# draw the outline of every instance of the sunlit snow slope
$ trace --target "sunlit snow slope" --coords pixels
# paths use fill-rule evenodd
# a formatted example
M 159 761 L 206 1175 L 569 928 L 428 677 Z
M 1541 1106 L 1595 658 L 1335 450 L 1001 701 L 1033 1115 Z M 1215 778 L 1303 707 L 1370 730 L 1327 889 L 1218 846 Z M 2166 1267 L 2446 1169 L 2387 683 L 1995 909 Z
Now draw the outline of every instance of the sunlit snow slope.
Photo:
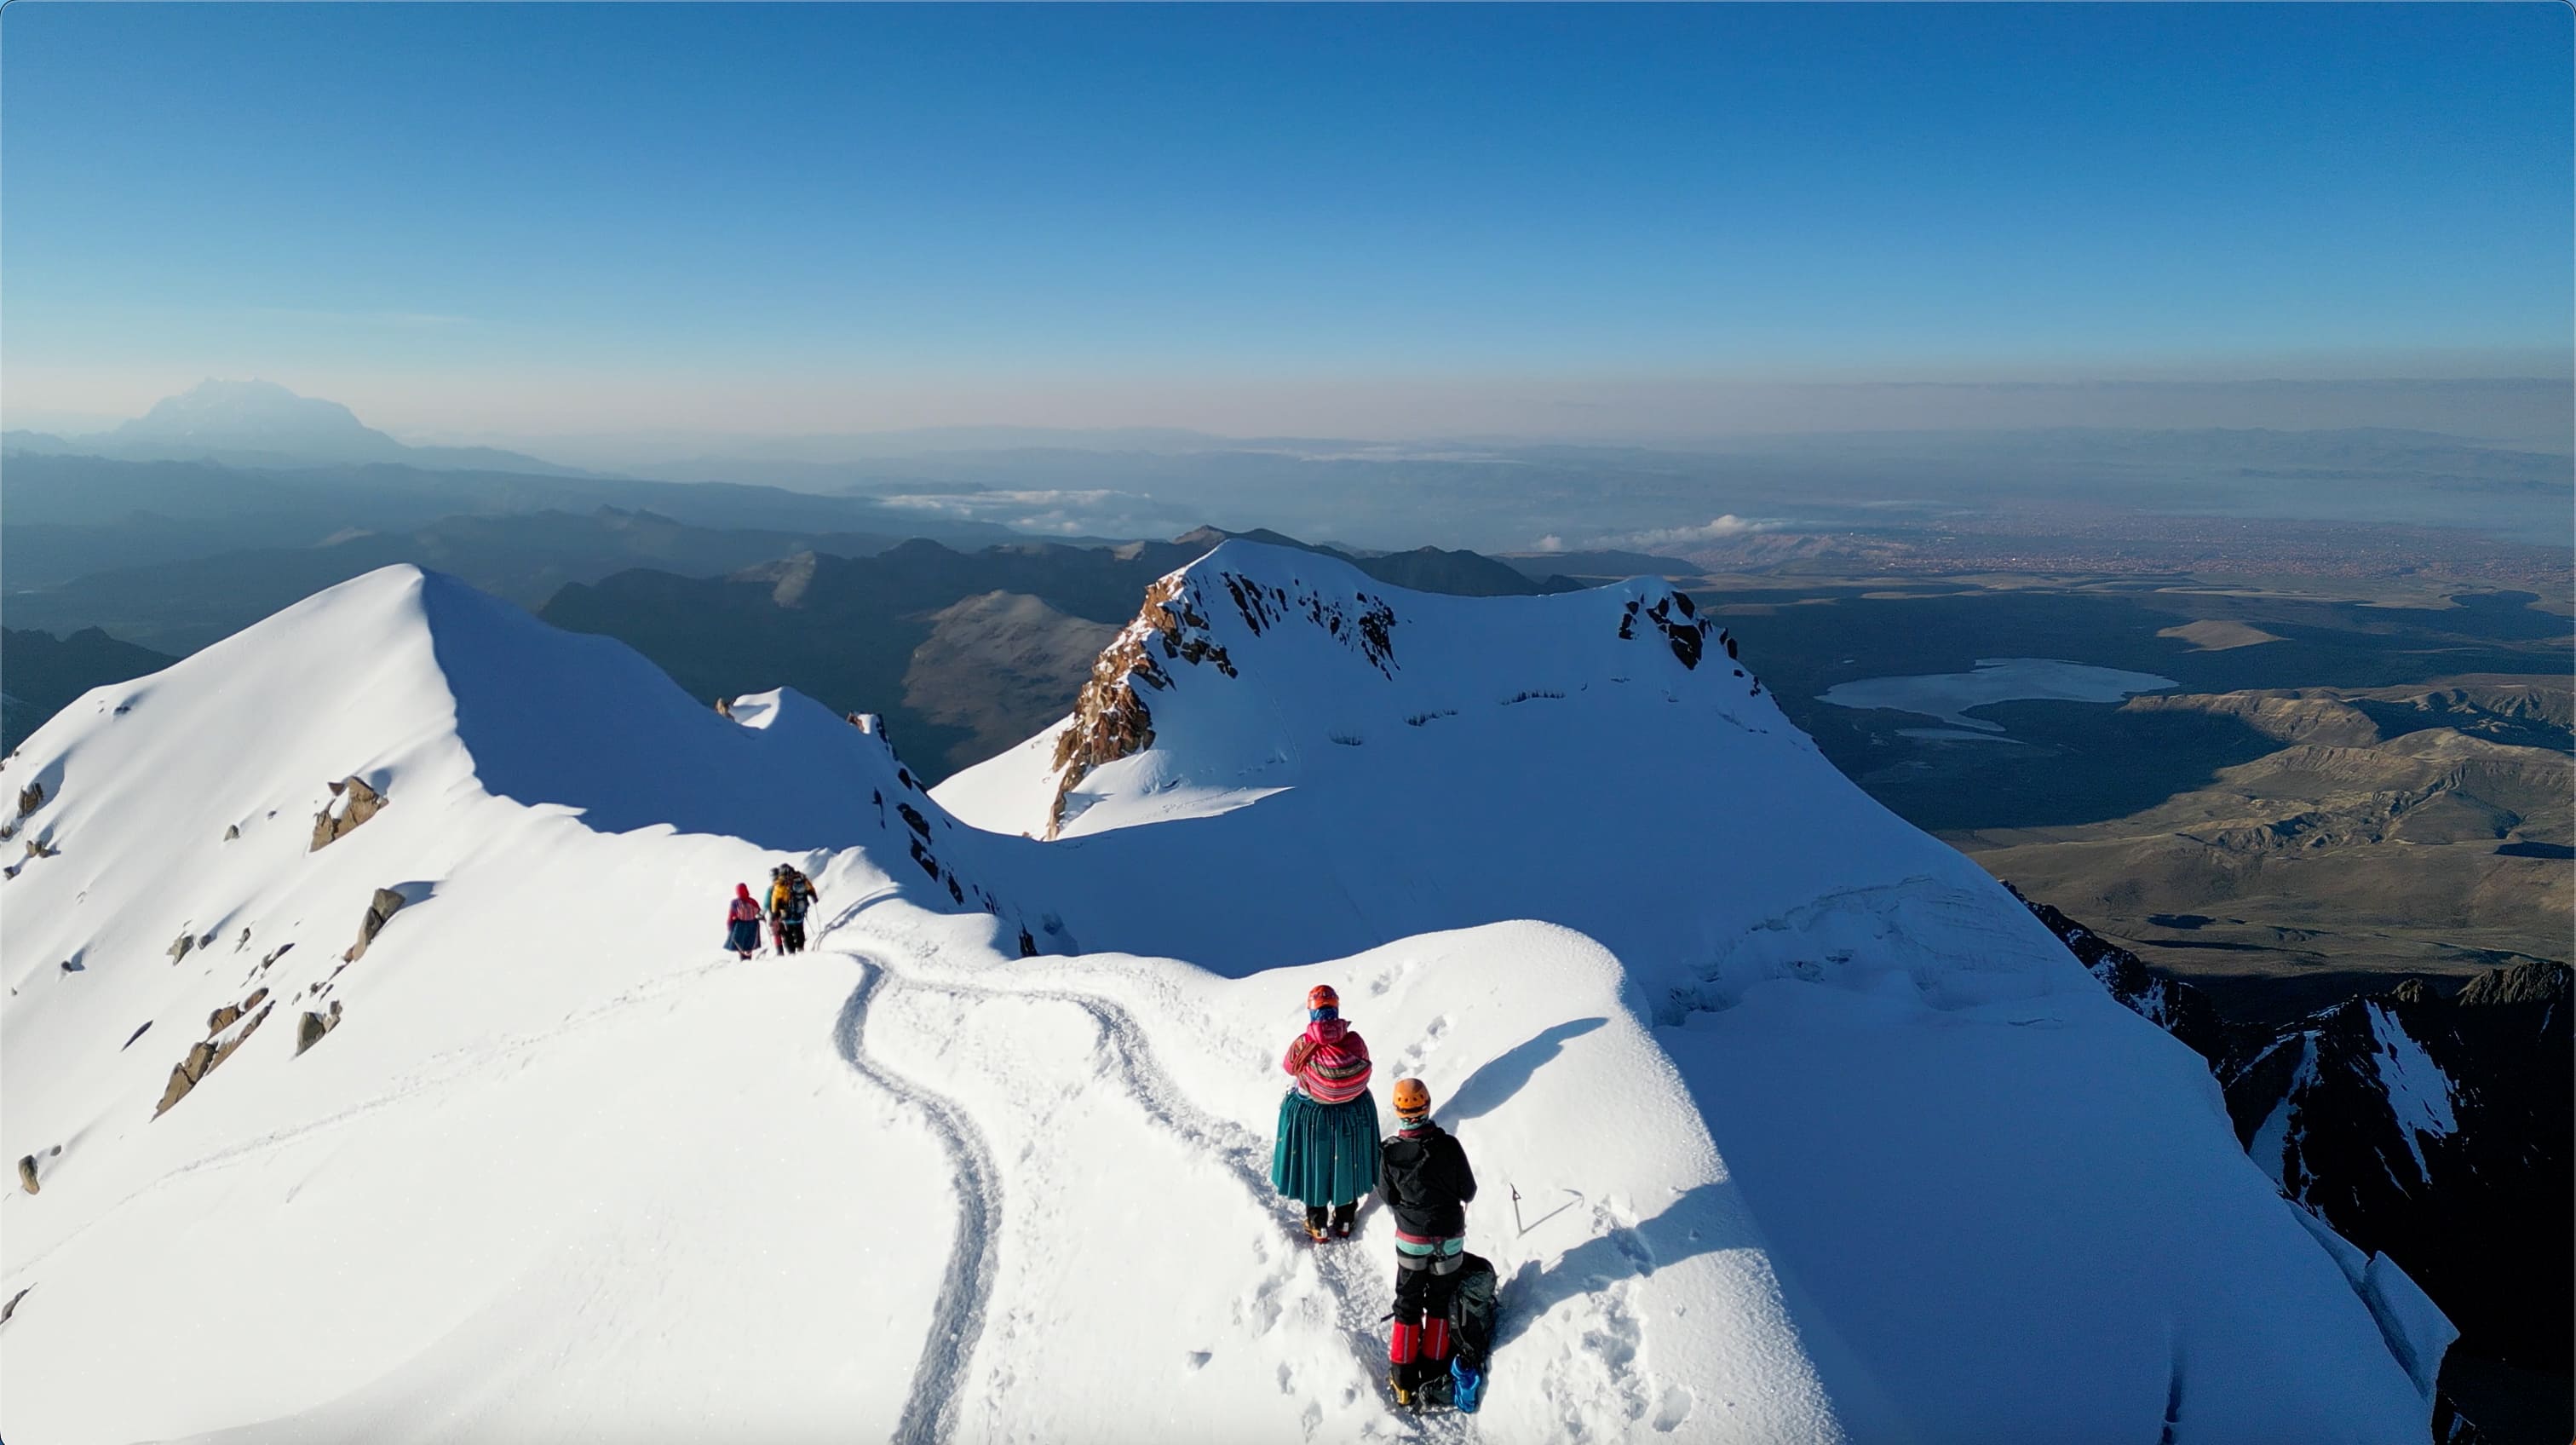
M 334 589 L 154 677 L 93 693 L 33 737 L 0 776 L 42 799 L 17 823 L 0 927 L 0 1146 L 40 1178 L 1 1203 L 0 1434 L 13 1441 L 286 1440 L 1661 1438 L 1768 1440 L 2419 1440 L 2427 1405 L 2400 1358 L 2439 1358 L 2439 1316 L 2380 1311 L 2240 1152 L 2192 1056 L 2113 1002 L 2001 889 L 1835 776 L 1665 587 L 1473 602 L 1387 590 L 1327 558 L 1231 543 L 1165 584 L 1086 694 L 1071 768 L 1052 735 L 944 786 L 935 804 L 873 734 L 783 692 L 707 710 L 617 643 L 564 635 L 440 576 L 393 568 Z M 1507 1320 L 1490 1407 L 1472 1426 L 1389 1414 L 1379 1381 L 1392 1226 L 1371 1209 L 1360 1242 L 1316 1250 L 1292 1234 L 1264 1179 L 1280 1052 L 1312 982 L 1335 982 L 1388 1079 L 1424 1073 L 1487 1183 L 1470 1229 L 1504 1273 Z M 742 963 L 717 947 L 723 899 L 780 860 L 807 867 L 823 892 L 816 952 Z M 351 777 L 386 801 L 318 850 L 316 818 Z M 384 896 L 403 901 L 354 961 L 362 917 Z M 221 1052 L 163 1113 L 173 1071 Z

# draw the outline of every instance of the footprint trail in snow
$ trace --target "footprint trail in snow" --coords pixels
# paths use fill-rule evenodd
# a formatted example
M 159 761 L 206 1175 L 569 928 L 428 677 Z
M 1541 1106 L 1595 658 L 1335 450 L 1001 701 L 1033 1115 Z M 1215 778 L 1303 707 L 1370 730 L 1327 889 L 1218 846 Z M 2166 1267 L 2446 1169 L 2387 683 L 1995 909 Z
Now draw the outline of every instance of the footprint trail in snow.
M 999 1234 L 1002 1192 L 992 1152 L 982 1133 L 956 1103 L 869 1060 L 864 1049 L 865 1014 L 880 991 L 915 990 L 966 999 L 1012 999 L 1060 1003 L 1082 1010 L 1098 1028 L 1119 1085 L 1148 1119 L 1172 1137 L 1220 1161 L 1262 1217 L 1274 1216 L 1279 1204 L 1268 1174 L 1268 1145 L 1250 1129 L 1199 1110 L 1170 1082 L 1133 1014 L 1112 999 L 1054 988 L 993 986 L 951 978 L 927 979 L 897 971 L 879 955 L 850 952 L 865 974 L 842 1011 L 837 1034 L 842 1057 L 863 1076 L 926 1115 L 959 1167 L 960 1226 L 948 1276 L 896 1439 L 908 1445 L 942 1445 L 956 1430 L 956 1400 L 983 1330 L 998 1270 L 993 1247 Z M 1334 1300 L 1334 1320 L 1369 1379 L 1379 1372 L 1384 1308 L 1391 1296 L 1358 1248 L 1329 1245 L 1308 1252 Z M 1472 1438 L 1463 1417 L 1394 1415 L 1394 1422 L 1412 1424 L 1423 1439 L 1458 1440 Z
M 1002 1209 L 1000 1179 L 982 1132 L 954 1103 L 869 1059 L 863 1038 L 870 1003 L 890 973 L 880 962 L 858 957 L 863 976 L 838 1015 L 835 1036 L 840 1056 L 862 1077 L 923 1114 L 955 1163 L 960 1217 L 949 1264 L 933 1314 L 922 1357 L 893 1439 L 901 1445 L 943 1445 L 954 1432 L 960 1391 L 985 1322 L 997 1268 L 994 1245 Z

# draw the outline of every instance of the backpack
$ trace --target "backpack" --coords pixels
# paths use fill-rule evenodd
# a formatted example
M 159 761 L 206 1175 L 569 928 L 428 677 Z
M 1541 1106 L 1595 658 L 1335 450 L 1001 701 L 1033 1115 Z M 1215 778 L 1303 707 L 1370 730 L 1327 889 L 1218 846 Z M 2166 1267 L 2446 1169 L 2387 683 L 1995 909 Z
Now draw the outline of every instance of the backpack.
M 1452 1354 L 1448 1371 L 1423 1379 L 1415 1393 L 1417 1406 L 1427 1408 L 1452 1408 L 1471 1414 L 1480 1409 L 1493 1342 L 1498 1308 L 1499 1277 L 1490 1261 L 1472 1253 L 1465 1254 L 1451 1297 L 1448 1314 Z
M 1499 1279 L 1494 1266 L 1484 1258 L 1469 1252 L 1466 1256 L 1453 1290 L 1449 1312 L 1453 1357 L 1479 1375 L 1485 1371 L 1493 1345 L 1498 1309 Z

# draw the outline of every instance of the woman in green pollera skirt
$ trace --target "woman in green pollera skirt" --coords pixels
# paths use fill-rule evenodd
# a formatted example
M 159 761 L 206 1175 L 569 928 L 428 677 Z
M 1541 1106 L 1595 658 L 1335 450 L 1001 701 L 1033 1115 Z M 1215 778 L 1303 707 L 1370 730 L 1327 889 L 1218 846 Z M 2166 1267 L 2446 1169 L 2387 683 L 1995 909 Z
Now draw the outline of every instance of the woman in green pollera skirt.
M 1368 1087 L 1372 1066 L 1364 1040 L 1340 1018 L 1336 991 L 1327 985 L 1317 985 L 1308 996 L 1309 1023 L 1288 1049 L 1282 1067 L 1296 1081 L 1281 1104 L 1272 1167 L 1274 1187 L 1304 1204 L 1304 1227 L 1314 1240 L 1351 1237 L 1359 1200 L 1374 1187 L 1379 1140 L 1378 1113 Z

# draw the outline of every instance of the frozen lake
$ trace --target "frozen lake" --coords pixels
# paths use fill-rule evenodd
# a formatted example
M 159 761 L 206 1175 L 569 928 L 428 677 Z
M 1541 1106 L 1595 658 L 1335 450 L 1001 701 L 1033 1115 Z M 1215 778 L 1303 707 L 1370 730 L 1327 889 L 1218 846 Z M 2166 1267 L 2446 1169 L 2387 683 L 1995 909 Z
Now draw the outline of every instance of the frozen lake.
M 2177 682 L 2161 676 L 2048 659 L 1978 659 L 1973 672 L 1864 679 L 1839 684 L 1823 694 L 1819 701 L 1850 708 L 1899 710 L 1926 716 L 1952 726 L 1995 735 L 2004 731 L 1999 724 L 1966 716 L 1967 708 L 2019 699 L 2115 703 L 2131 695 L 2177 687 Z

